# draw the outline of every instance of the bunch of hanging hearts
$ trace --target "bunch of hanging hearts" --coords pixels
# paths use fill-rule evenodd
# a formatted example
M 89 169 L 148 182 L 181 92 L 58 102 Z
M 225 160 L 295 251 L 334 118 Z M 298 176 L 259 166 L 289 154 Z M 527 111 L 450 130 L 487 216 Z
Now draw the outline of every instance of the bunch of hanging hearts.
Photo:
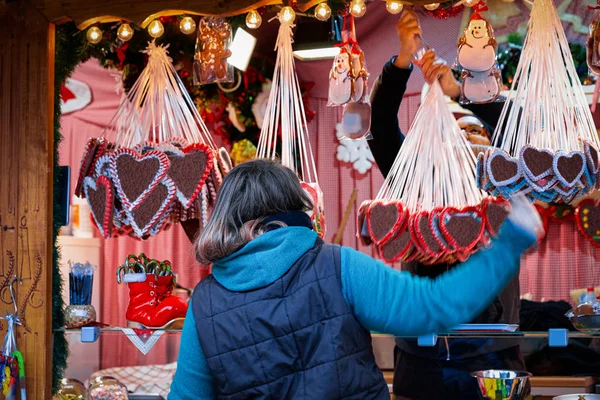
M 117 148 L 102 138 L 90 138 L 85 148 L 75 194 L 86 198 L 90 207 L 93 221 L 104 238 L 127 234 L 136 238 L 143 239 L 153 236 L 166 229 L 172 224 L 190 219 L 199 219 L 206 225 L 209 207 L 213 205 L 223 177 L 232 167 L 227 152 L 221 151 L 216 152 L 204 144 L 188 142 L 181 138 L 173 139 L 165 143 L 145 143 L 129 148 Z
M 539 150 L 532 146 L 527 145 L 522 148 L 518 159 L 512 157 L 503 150 L 489 150 L 479 155 L 477 162 L 476 176 L 478 187 L 495 196 L 500 196 L 508 199 L 517 194 L 524 194 L 532 199 L 536 199 L 548 203 L 570 203 L 593 190 L 598 184 L 599 161 L 597 149 L 590 142 L 584 141 L 584 151 L 575 151 L 567 153 L 559 151 L 555 153 L 548 150 Z
M 416 261 L 426 264 L 453 263 L 459 261 L 464 261 L 481 248 L 487 246 L 492 238 L 496 236 L 510 211 L 510 203 L 502 199 L 487 197 L 480 205 L 457 208 L 451 207 L 441 207 L 426 211 L 412 213 L 399 201 L 376 201 L 362 203 L 358 226 L 362 228 L 361 236 L 369 235 L 367 242 L 373 242 L 382 259 L 388 263 Z

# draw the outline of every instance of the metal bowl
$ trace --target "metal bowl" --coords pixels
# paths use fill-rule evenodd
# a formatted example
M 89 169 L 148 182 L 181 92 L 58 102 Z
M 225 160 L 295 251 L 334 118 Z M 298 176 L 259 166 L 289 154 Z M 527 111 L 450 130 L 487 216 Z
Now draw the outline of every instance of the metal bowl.
M 570 317 L 571 322 L 576 329 L 582 332 L 600 332 L 600 315 L 581 315 L 577 316 Z
M 569 394 L 567 395 L 563 395 L 555 397 L 553 397 L 553 400 L 600 400 L 600 394 Z
M 484 398 L 492 400 L 520 400 L 524 398 L 528 380 L 531 375 L 530 373 L 521 371 L 497 370 L 486 370 L 471 373 L 471 375 L 477 379 L 480 392 Z

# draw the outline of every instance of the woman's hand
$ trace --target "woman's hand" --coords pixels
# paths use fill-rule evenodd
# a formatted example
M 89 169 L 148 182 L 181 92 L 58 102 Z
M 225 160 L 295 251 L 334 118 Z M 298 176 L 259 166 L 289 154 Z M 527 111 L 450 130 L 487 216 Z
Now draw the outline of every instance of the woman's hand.
M 472 134 L 467 134 L 466 137 L 467 139 L 470 143 L 475 145 L 490 146 L 491 142 L 488 138 L 480 135 Z
M 394 63 L 397 67 L 405 69 L 409 68 L 418 49 L 419 43 L 419 38 L 422 33 L 417 15 L 414 11 L 405 10 L 396 24 L 397 33 L 400 43 L 400 51 Z
M 438 58 L 437 58 L 435 50 L 430 50 L 425 53 L 421 59 L 414 62 L 422 71 L 425 80 L 430 86 L 436 79 L 438 79 L 445 95 L 449 96 L 450 98 L 455 99 L 459 97 L 461 92 L 460 84 L 455 80 L 451 69 L 446 62 Z
M 530 236 L 530 238 L 536 240 L 543 235 L 544 231 L 543 224 L 539 215 L 539 214 L 531 202 L 523 196 L 515 196 L 510 201 L 512 208 L 508 218 L 513 225 L 517 227 Z

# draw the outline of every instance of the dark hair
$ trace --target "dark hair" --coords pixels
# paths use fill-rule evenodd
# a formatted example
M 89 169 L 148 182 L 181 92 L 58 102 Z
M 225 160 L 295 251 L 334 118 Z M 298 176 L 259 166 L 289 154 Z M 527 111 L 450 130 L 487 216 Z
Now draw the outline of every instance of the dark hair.
M 219 192 L 214 210 L 207 225 L 199 237 L 195 245 L 196 257 L 200 263 L 207 265 L 234 253 L 250 241 L 267 230 L 260 223 L 266 218 L 277 213 L 289 211 L 308 211 L 312 209 L 312 201 L 309 195 L 304 191 L 296 174 L 290 169 L 274 161 L 266 159 L 259 159 L 240 164 L 231 170 L 224 180 Z

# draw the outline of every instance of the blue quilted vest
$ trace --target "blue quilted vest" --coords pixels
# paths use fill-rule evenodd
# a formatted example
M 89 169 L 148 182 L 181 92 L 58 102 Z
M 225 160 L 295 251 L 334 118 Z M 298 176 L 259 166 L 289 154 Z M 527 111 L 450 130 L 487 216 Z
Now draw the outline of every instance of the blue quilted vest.
M 245 292 L 233 292 L 226 289 L 210 275 L 198 284 L 193 295 L 193 311 L 200 343 L 213 377 L 217 398 L 230 400 L 257 399 L 331 400 L 336 399 L 371 400 L 389 400 L 390 396 L 387 385 L 375 361 L 370 333 L 358 321 L 349 309 L 342 292 L 339 247 L 317 240 L 316 246 L 307 252 L 280 278 L 268 286 Z

